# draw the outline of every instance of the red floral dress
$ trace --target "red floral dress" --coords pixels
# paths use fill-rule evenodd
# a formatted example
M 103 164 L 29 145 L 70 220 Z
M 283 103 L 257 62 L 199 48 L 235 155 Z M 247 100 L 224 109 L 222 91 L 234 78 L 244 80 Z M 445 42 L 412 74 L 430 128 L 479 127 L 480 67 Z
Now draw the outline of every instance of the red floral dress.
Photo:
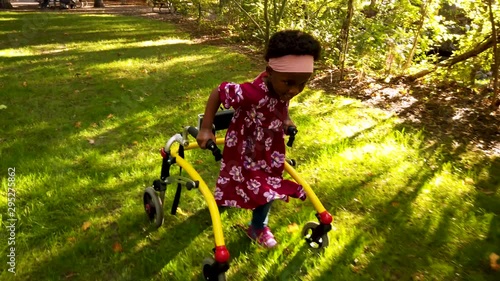
M 283 121 L 288 117 L 288 102 L 284 102 L 270 93 L 263 79 L 267 75 L 264 71 L 251 83 L 238 84 L 225 82 L 220 85 L 218 89 L 222 105 L 228 109 L 232 106 L 235 112 L 226 134 L 220 171 L 215 190 L 215 199 L 218 205 L 252 209 L 271 201 L 278 199 L 288 202 L 290 196 L 304 200 L 306 196 L 302 186 L 292 181 L 284 180 L 282 176 L 284 169 L 285 151 Z

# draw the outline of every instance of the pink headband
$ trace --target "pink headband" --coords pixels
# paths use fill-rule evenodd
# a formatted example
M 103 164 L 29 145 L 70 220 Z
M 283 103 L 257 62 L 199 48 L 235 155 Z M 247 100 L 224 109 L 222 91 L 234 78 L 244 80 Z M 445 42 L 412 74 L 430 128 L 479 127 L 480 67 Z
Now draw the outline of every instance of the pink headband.
M 268 64 L 273 70 L 278 72 L 297 73 L 313 73 L 314 60 L 313 56 L 307 55 L 287 55 L 282 57 L 274 58 L 270 58 Z

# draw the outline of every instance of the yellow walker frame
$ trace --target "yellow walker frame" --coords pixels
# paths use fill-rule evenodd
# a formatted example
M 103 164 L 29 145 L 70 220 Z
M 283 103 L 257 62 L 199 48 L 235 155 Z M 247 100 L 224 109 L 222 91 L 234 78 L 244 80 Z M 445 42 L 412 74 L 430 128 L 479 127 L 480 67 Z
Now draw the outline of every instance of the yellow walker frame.
M 160 179 L 154 181 L 152 186 L 146 188 L 143 198 L 145 211 L 150 221 L 160 228 L 163 222 L 163 205 L 167 184 L 178 183 L 178 188 L 172 205 L 171 214 L 175 216 L 183 185 L 189 190 L 196 188 L 200 191 L 206 201 L 212 222 L 215 243 L 214 258 L 206 258 L 203 262 L 203 273 L 205 280 L 214 281 L 225 281 L 225 273 L 229 268 L 229 253 L 225 245 L 219 210 L 212 193 L 205 182 L 191 164 L 184 159 L 184 151 L 199 148 L 197 142 L 189 143 L 188 134 L 195 138 L 199 130 L 194 127 L 185 127 L 182 133 L 176 134 L 171 137 L 160 151 L 163 159 Z M 293 167 L 296 163 L 292 160 L 286 160 L 285 165 L 285 170 L 296 182 L 302 186 L 308 198 L 314 206 L 319 223 L 313 221 L 306 223 L 302 230 L 302 234 L 310 247 L 320 249 L 329 246 L 329 239 L 327 234 L 331 229 L 332 217 L 322 204 L 310 186 L 300 176 Z M 232 110 L 218 111 L 214 119 L 214 131 L 227 129 L 233 114 Z M 207 148 L 211 150 L 217 162 L 222 156 L 216 145 L 224 145 L 224 138 L 217 138 L 215 143 L 207 144 Z M 174 163 L 186 171 L 189 177 L 175 176 L 170 176 L 170 168 Z M 288 146 L 292 145 L 297 130 L 292 127 L 287 132 L 290 136 Z M 203 117 L 199 115 L 199 125 Z M 174 143 L 179 143 L 177 147 L 172 147 Z

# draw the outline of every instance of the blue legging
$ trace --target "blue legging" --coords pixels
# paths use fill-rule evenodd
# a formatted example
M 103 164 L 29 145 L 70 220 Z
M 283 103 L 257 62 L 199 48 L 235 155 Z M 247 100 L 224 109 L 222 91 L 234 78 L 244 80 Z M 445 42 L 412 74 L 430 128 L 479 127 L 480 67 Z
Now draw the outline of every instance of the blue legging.
M 273 201 L 271 201 L 254 209 L 252 214 L 252 218 L 251 225 L 252 225 L 254 229 L 263 229 L 268 223 L 268 217 Z

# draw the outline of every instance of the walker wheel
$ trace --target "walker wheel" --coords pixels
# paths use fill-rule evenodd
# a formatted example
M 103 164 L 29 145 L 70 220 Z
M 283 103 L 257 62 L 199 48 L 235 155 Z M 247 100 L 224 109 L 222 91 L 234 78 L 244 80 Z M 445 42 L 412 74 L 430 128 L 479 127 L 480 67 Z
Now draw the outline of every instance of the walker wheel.
M 308 221 L 304 226 L 302 232 L 302 234 L 307 243 L 311 248 L 319 250 L 328 247 L 329 243 L 329 239 L 328 234 L 325 233 L 325 234 L 320 237 L 313 238 L 313 231 L 320 225 L 318 222 L 312 221 Z
M 217 275 L 216 276 L 217 272 L 213 272 L 215 271 L 213 267 L 216 261 L 212 258 L 205 258 L 203 261 L 202 267 L 203 277 L 204 275 L 204 280 L 209 281 L 226 281 L 226 277 L 224 272 Z
M 154 223 L 156 227 L 160 227 L 163 222 L 163 208 L 162 203 L 156 192 L 153 187 L 146 187 L 143 198 L 144 208 L 147 215 L 151 223 Z

